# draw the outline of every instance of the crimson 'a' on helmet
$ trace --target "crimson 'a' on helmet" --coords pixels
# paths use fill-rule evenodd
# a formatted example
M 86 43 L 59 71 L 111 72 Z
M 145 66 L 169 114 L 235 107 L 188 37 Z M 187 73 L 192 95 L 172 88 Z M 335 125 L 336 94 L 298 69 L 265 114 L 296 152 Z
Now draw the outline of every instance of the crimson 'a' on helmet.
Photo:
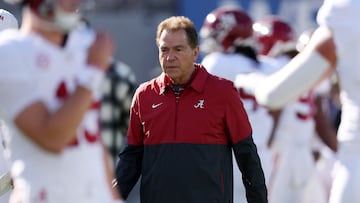
M 251 44 L 248 39 L 252 38 L 253 31 L 252 29 L 253 21 L 251 17 L 245 12 L 236 7 L 221 7 L 214 10 L 207 15 L 201 28 L 200 33 L 201 43 L 200 47 L 203 52 L 207 53 L 215 51 L 231 52 L 235 46 L 247 45 Z
M 264 55 L 274 55 L 270 53 L 288 51 L 291 49 L 296 49 L 295 38 L 295 34 L 291 26 L 286 22 L 277 16 L 270 15 L 265 17 L 262 19 L 257 21 L 253 24 L 254 36 L 258 44 L 258 53 Z

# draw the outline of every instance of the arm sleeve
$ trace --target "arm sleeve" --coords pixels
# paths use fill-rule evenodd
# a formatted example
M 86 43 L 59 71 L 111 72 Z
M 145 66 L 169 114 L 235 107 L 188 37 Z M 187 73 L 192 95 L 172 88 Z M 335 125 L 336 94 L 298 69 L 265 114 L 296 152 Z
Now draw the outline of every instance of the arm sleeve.
M 242 174 L 242 178 L 243 182 L 246 192 L 246 198 L 249 203 L 267 203 L 267 189 L 265 183 L 265 179 L 260 160 L 256 148 L 251 135 L 243 140 L 233 145 L 234 154 L 239 168 Z
M 228 92 L 227 90 L 226 99 L 227 97 L 225 108 L 226 129 L 229 135 L 229 139 L 230 139 L 232 144 L 238 143 L 240 141 L 251 135 L 252 131 L 248 116 L 244 108 L 243 104 L 239 95 L 239 93 L 234 86 L 232 86 Z M 230 84 L 233 85 L 232 83 Z
M 119 191 L 122 197 L 126 200 L 133 187 L 134 187 L 138 180 L 141 174 L 142 163 L 143 151 L 143 146 L 139 146 L 127 145 L 125 149 L 118 155 L 120 159 L 116 167 L 116 179 Z
M 130 111 L 130 121 L 127 134 L 127 145 L 123 151 L 119 155 L 119 161 L 116 167 L 116 179 L 119 191 L 123 198 L 126 199 L 134 186 L 138 180 L 141 174 L 142 162 L 144 149 L 143 140 L 143 136 L 142 127 L 140 119 L 139 106 L 139 102 L 138 91 L 133 98 Z

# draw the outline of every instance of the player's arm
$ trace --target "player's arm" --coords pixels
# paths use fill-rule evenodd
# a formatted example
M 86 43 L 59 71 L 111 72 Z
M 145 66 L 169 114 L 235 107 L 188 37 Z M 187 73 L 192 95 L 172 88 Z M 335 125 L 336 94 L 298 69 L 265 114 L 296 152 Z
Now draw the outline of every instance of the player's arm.
M 45 105 L 40 101 L 32 104 L 24 109 L 16 118 L 15 122 L 19 129 L 27 136 L 44 149 L 55 153 L 59 152 L 75 138 L 76 130 L 89 107 L 91 102 L 91 92 L 85 88 L 79 86 L 76 90 L 74 94 L 69 97 L 64 103 L 62 107 L 53 113 L 49 112 Z
M 142 122 L 139 116 L 140 114 L 139 109 L 138 98 L 139 94 L 136 92 L 133 98 L 131 106 L 130 115 L 130 119 L 127 136 L 127 144 L 123 151 L 119 155 L 119 161 L 117 164 L 115 174 L 116 176 L 115 183 L 117 186 L 122 197 L 126 200 L 129 194 L 137 182 L 141 175 L 143 155 L 144 154 L 143 135 L 144 137 Z
M 265 179 L 260 160 L 259 156 L 258 156 L 256 147 L 253 141 L 252 136 L 248 136 L 247 138 L 233 145 L 234 154 L 236 159 L 237 164 L 242 174 L 242 178 L 244 186 L 246 190 L 246 197 L 249 203 L 250 202 L 263 203 L 267 202 L 267 191 L 265 183 Z
M 56 112 L 50 112 L 41 101 L 33 103 L 23 109 L 15 118 L 15 123 L 20 130 L 27 136 L 44 149 L 55 153 L 59 153 L 65 147 L 75 138 L 77 129 L 81 122 L 85 113 L 89 109 L 92 99 L 92 92 L 96 84 L 100 84 L 101 78 L 98 74 L 105 71 L 108 66 L 109 58 L 113 53 L 113 47 L 112 40 L 109 35 L 103 34 L 98 34 L 88 53 L 88 67 L 84 67 L 82 72 L 79 73 L 79 84 L 74 93 L 67 98 L 66 99 L 61 107 Z
M 119 158 L 120 158 L 118 164 L 116 168 L 116 174 L 115 185 L 117 186 L 122 197 L 126 200 L 131 191 L 139 179 L 141 174 L 142 160 L 143 156 L 144 146 L 127 145 L 124 150 L 120 153 Z
M 315 125 L 315 129 L 317 133 L 320 138 L 329 148 L 335 152 L 337 151 L 338 146 L 337 139 L 336 130 L 331 124 L 327 115 L 326 111 L 323 107 L 323 100 L 325 99 L 322 95 L 318 95 L 315 100 L 315 104 L 317 109 L 315 115 L 314 114 Z
M 272 109 L 276 109 L 280 108 L 289 102 L 296 99 L 304 92 L 312 88 L 320 81 L 331 74 L 336 65 L 336 52 L 331 30 L 326 27 L 319 27 L 313 34 L 309 43 L 302 52 L 301 52 L 295 57 L 284 67 L 261 82 L 255 90 L 255 96 L 260 104 L 268 107 Z

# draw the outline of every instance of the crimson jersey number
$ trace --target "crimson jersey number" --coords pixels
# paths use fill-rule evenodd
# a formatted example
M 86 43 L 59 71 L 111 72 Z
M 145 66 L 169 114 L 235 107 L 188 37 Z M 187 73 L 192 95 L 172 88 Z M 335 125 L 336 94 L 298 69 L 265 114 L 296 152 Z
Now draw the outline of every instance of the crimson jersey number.
M 302 104 L 308 105 L 308 111 L 306 112 L 298 112 L 296 113 L 297 117 L 301 120 L 305 120 L 312 119 L 314 117 L 315 111 L 315 102 L 311 93 L 307 93 L 305 96 L 299 97 L 301 98 L 297 101 L 300 102 Z
M 98 129 L 96 133 L 90 133 L 90 131 L 84 126 L 82 130 L 83 136 L 85 138 L 84 140 L 89 143 L 94 143 L 100 140 L 100 134 L 99 127 L 98 125 Z M 65 82 L 61 82 L 58 88 L 57 87 L 56 97 L 60 100 L 62 101 L 68 97 L 68 90 Z M 99 102 L 95 102 L 88 108 L 91 110 L 99 110 L 100 108 L 100 104 Z M 79 144 L 79 137 L 77 136 L 73 136 L 75 137 L 73 141 L 68 145 L 70 146 L 78 146 Z M 99 122 L 96 124 L 100 125 L 99 124 Z

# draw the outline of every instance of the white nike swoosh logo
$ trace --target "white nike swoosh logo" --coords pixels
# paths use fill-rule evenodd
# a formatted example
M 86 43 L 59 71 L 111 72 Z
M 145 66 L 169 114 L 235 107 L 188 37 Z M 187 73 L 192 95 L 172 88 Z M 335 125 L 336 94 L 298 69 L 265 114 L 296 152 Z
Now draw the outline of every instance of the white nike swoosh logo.
M 164 103 L 159 103 L 157 104 L 152 104 L 152 107 L 153 109 L 158 107 Z

